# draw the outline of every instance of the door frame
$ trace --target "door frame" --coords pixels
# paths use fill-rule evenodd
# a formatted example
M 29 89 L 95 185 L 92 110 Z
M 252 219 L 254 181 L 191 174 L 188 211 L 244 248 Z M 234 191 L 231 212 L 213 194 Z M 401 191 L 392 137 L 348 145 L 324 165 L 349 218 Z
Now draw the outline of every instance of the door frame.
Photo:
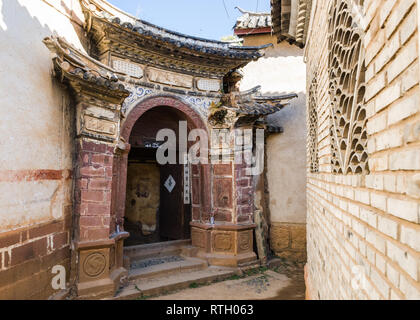
M 145 112 L 157 107 L 171 107 L 183 113 L 188 123 L 189 129 L 201 129 L 208 133 L 208 129 L 205 123 L 198 113 L 189 105 L 177 97 L 170 95 L 165 95 L 161 96 L 154 96 L 145 98 L 134 107 L 130 111 L 121 127 L 121 141 L 125 143 L 122 152 L 116 153 L 113 160 L 113 173 L 114 179 L 113 181 L 111 207 L 114 216 L 112 220 L 122 230 L 125 212 L 126 191 L 128 156 L 131 147 L 128 142 L 133 128 L 136 123 Z M 210 201 L 211 188 L 210 187 L 210 164 L 198 164 L 191 167 L 191 185 L 190 189 L 191 195 L 191 221 L 200 221 L 209 216 L 211 208 Z

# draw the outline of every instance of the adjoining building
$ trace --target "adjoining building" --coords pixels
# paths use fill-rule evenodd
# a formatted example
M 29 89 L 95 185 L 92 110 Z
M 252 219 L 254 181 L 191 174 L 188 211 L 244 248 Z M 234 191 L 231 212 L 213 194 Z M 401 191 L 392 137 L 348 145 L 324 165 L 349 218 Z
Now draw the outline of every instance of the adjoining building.
M 418 0 L 375 1 L 339 0 L 271 0 L 273 29 L 278 41 L 288 41 L 306 49 L 304 56 L 307 67 L 307 123 L 308 128 L 307 187 L 307 246 L 308 260 L 306 268 L 307 299 L 420 299 L 420 252 L 420 138 L 419 69 Z
M 238 19 L 234 27 L 234 34 L 243 40 L 243 46 L 256 46 L 271 44 L 265 51 L 264 56 L 242 68 L 243 77 L 240 83 L 240 90 L 247 90 L 257 85 L 261 86 L 261 92 L 265 95 L 278 95 L 297 94 L 297 98 L 292 100 L 287 108 L 267 117 L 268 126 L 281 127 L 282 133 L 269 135 L 266 140 L 266 166 L 264 174 L 260 178 L 257 196 L 255 216 L 262 211 L 261 218 L 266 226 L 264 235 L 267 240 L 267 253 L 295 262 L 306 262 L 306 254 L 306 141 L 307 137 L 306 126 L 306 66 L 303 60 L 303 49 L 286 41 L 278 42 L 272 28 L 271 14 L 250 12 L 238 8 L 242 14 Z
M 134 298 L 180 286 L 171 275 L 182 278 L 184 287 L 193 282 L 224 279 L 233 275 L 238 268 L 258 266 L 274 255 L 300 263 L 305 262 L 307 299 L 420 299 L 420 137 L 418 0 L 271 0 L 272 14 L 243 12 L 233 30 L 243 43 L 208 40 L 173 32 L 131 16 L 103 0 L 0 0 L 0 111 L 1 115 L 0 210 L 0 299 L 69 299 Z M 164 274 L 173 280 L 161 283 L 158 278 Z

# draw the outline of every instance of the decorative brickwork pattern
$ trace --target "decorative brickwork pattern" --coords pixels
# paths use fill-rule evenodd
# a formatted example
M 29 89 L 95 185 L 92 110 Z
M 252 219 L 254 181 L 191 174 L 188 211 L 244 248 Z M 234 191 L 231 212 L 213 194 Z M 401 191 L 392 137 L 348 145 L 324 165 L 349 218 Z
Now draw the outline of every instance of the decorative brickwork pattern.
M 308 173 L 307 196 L 308 205 L 307 224 L 307 249 L 308 253 L 307 280 L 308 295 L 313 299 L 420 299 L 420 239 L 420 133 L 419 72 L 418 55 L 417 0 L 365 0 L 362 8 L 351 1 L 343 2 L 357 18 L 360 14 L 364 33 L 362 45 L 365 50 L 365 78 L 366 90 L 363 106 L 366 111 L 367 123 L 367 148 L 369 155 L 369 174 L 336 174 L 331 162 L 333 156 L 331 152 L 330 120 L 331 98 L 329 91 L 330 70 L 328 66 L 329 47 L 328 26 L 325 22 L 330 20 L 330 12 L 334 12 L 337 2 L 332 0 L 317 0 L 311 23 L 312 29 L 306 49 L 308 77 L 308 86 L 316 73 L 318 84 L 317 97 L 318 129 L 319 173 Z
M 319 171 L 318 145 L 318 124 L 317 101 L 316 102 L 317 94 L 317 87 L 316 74 L 313 79 L 309 90 L 308 105 L 308 126 L 309 130 L 308 135 L 308 143 L 310 162 L 310 172 L 314 173 Z
M 329 79 L 329 92 L 331 100 L 332 125 L 331 129 L 332 149 L 332 163 L 334 173 L 365 173 L 369 171 L 368 166 L 366 118 L 366 112 L 364 102 L 365 88 L 365 72 L 363 40 L 363 31 L 354 17 L 353 8 L 347 4 L 347 0 L 334 0 L 329 13 L 328 59 Z

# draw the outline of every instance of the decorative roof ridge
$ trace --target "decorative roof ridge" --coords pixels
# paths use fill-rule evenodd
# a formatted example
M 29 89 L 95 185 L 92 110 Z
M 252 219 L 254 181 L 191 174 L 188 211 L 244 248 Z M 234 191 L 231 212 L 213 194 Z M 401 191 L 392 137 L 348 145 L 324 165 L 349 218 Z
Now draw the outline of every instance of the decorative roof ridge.
M 223 96 L 221 100 L 222 105 L 222 109 L 231 110 L 239 114 L 257 116 L 265 116 L 276 112 L 289 105 L 289 101 L 299 96 L 295 93 L 275 96 L 267 96 L 260 94 L 261 86 L 257 86 L 248 90 L 232 92 Z
M 249 102 L 262 103 L 275 104 L 279 103 L 283 104 L 287 103 L 291 100 L 298 97 L 297 93 L 293 93 L 281 95 L 263 95 L 261 92 L 261 86 L 259 85 L 248 90 L 235 92 L 232 93 L 234 100 L 240 103 L 243 102 Z
M 93 90 L 98 90 L 98 94 L 102 92 L 106 94 L 111 99 L 120 102 L 128 96 L 129 92 L 124 85 L 119 79 L 115 70 L 105 65 L 79 50 L 69 43 L 64 38 L 54 35 L 43 39 L 43 42 L 53 55 L 52 60 L 53 60 L 54 68 L 59 74 L 62 80 L 66 79 L 86 84 L 86 88 L 98 88 Z
M 255 57 L 259 57 L 263 55 L 257 50 L 264 49 L 264 46 L 260 47 L 244 48 L 240 46 L 236 46 L 222 41 L 202 38 L 188 35 L 161 27 L 149 22 L 136 18 L 113 6 L 104 0 L 80 0 L 83 9 L 90 12 L 92 14 L 101 19 L 105 19 L 109 22 L 117 24 L 133 31 L 139 31 L 148 35 L 168 41 L 169 40 L 182 43 L 193 44 L 204 47 L 214 48 L 218 50 L 231 51 L 255 50 Z M 119 15 L 115 15 L 104 7 L 108 6 L 117 11 L 118 11 Z
M 238 17 L 233 28 L 235 30 L 235 34 L 241 34 L 246 30 L 254 30 L 254 33 L 257 29 L 260 31 L 255 33 L 266 33 L 271 32 L 272 26 L 272 19 L 270 13 L 260 12 L 252 12 L 243 10 L 239 7 L 234 7 L 237 9 L 243 14 L 239 17 Z
M 237 6 L 235 6 L 235 9 L 239 10 L 242 14 L 256 15 L 259 16 L 268 16 L 272 13 L 268 12 L 255 12 L 243 10 L 243 9 Z

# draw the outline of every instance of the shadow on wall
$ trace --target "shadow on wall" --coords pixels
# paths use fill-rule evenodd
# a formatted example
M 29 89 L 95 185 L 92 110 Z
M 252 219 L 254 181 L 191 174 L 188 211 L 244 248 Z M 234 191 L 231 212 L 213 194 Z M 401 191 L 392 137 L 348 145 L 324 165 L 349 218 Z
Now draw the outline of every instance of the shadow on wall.
M 49 58 L 49 51 L 42 42 L 43 37 L 50 36 L 54 32 L 46 25 L 41 24 L 39 20 L 30 14 L 26 7 L 21 6 L 18 1 L 0 1 L 0 42 L 2 49 L 0 52 L 0 63 L 2 67 L 0 73 L 7 75 L 7 67 L 11 67 L 20 59 L 22 55 L 32 56 L 40 51 Z M 23 70 L 33 73 L 34 69 L 28 69 L 28 67 L 37 68 L 37 59 L 32 59 L 32 65 L 22 66 L 27 68 L 20 70 L 12 70 L 14 75 Z M 12 59 L 14 63 L 11 65 L 6 62 Z
M 292 45 L 284 41 L 278 44 L 274 44 L 274 49 L 273 47 L 266 49 L 264 56 L 260 59 L 274 58 L 281 57 L 298 57 L 302 59 L 302 64 L 303 62 L 303 50 L 295 45 Z
M 77 28 L 77 24 L 73 26 L 67 23 L 66 18 L 40 0 L 26 0 L 24 5 L 15 0 L 0 0 L 0 119 L 6 120 L 0 123 L 1 142 L 0 147 L 1 156 L 0 171 L 24 171 L 64 171 L 72 168 L 72 150 L 74 131 L 73 111 L 67 93 L 51 74 L 51 58 L 49 50 L 42 42 L 43 38 L 51 35 L 56 31 L 52 24 L 61 20 L 65 22 L 57 25 L 57 30 L 66 30 L 77 40 L 73 28 Z M 0 213 L 0 299 L 44 299 L 57 292 L 51 286 L 53 274 L 50 269 L 55 265 L 64 265 L 66 270 L 70 270 L 69 230 L 71 229 L 69 219 L 72 215 L 71 204 L 71 182 L 65 178 L 53 179 L 38 174 L 36 179 L 28 181 L 1 181 L 2 191 L 0 195 L 0 207 L 5 208 Z M 44 15 L 38 17 L 35 12 Z M 54 12 L 53 18 L 48 12 Z M 66 272 L 68 280 L 70 272 Z
M 300 91 L 297 98 L 291 100 L 290 104 L 278 112 L 267 117 L 267 121 L 269 125 L 280 126 L 284 128 L 288 135 L 291 134 L 293 135 L 293 131 L 297 133 L 298 131 L 296 127 L 297 126 L 302 130 L 298 133 L 301 137 L 303 133 L 306 133 L 306 122 L 301 120 L 306 120 L 306 93 Z M 266 93 L 269 94 L 278 95 L 287 94 L 285 93 L 272 92 L 274 93 Z M 306 134 L 305 137 L 306 140 Z
M 74 110 L 71 106 L 67 91 L 63 90 L 57 79 L 51 76 L 52 60 L 48 49 L 41 40 L 55 32 L 50 27 L 40 22 L 30 9 L 36 5 L 38 14 L 47 6 L 41 0 L 30 2 L 29 8 L 16 1 L 0 1 L 0 91 L 8 94 L 0 96 L 0 119 L 7 119 L 0 127 L 0 133 L 3 138 L 0 145 L 1 152 L 0 171 L 21 170 L 70 170 L 72 166 L 72 137 L 74 133 L 73 122 Z M 11 193 L 16 188 L 14 181 L 10 181 L 9 196 L 0 195 L 0 206 L 9 209 L 0 213 L 0 230 L 4 230 L 42 223 L 62 216 L 61 199 L 62 192 L 67 192 L 68 187 L 57 186 L 56 182 L 42 176 L 35 180 L 26 182 L 17 195 Z M 54 203 L 56 193 L 60 194 L 58 202 Z M 44 20 L 50 18 L 45 14 Z M 67 25 L 73 33 L 72 27 Z M 57 193 L 55 188 L 60 188 Z

